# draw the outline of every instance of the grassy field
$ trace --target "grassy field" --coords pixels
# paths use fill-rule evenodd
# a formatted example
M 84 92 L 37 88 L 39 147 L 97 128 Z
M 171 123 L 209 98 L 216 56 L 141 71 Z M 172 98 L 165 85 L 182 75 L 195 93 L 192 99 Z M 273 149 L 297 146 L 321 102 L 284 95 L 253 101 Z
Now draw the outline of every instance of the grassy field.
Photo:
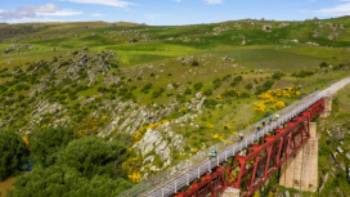
M 82 137 L 95 134 L 108 139 L 127 134 L 129 146 L 135 151 L 143 166 L 133 169 L 145 178 L 159 171 L 163 170 L 232 135 L 237 135 L 240 130 L 263 117 L 267 116 L 309 93 L 322 88 L 350 74 L 350 52 L 348 47 L 350 43 L 350 17 L 336 19 L 289 22 L 247 20 L 210 24 L 182 26 L 150 26 L 127 23 L 109 23 L 97 22 L 0 25 L 0 102 L 6 104 L 0 107 L 0 129 L 13 129 L 22 135 L 30 134 L 38 128 L 63 126 L 72 128 Z M 153 132 L 158 133 L 160 142 L 148 142 L 152 137 L 144 137 Z M 147 154 L 143 154 L 145 147 L 151 147 Z M 165 150 L 159 152 L 159 146 Z M 170 155 L 164 155 L 168 150 Z
M 4 36 L 0 43 L 0 68 L 7 68 L 12 69 L 20 67 L 25 68 L 29 63 L 44 60 L 49 60 L 60 56 L 69 58 L 69 52 L 88 47 L 91 54 L 107 50 L 115 54 L 113 61 L 118 62 L 120 70 L 132 88 L 131 93 L 139 104 L 146 105 L 155 103 L 165 105 L 175 96 L 189 88 L 193 89 L 196 84 L 201 87 L 184 96 L 189 99 L 197 92 L 211 90 L 210 98 L 216 99 L 227 90 L 236 90 L 248 94 L 250 98 L 236 99 L 226 106 L 213 112 L 213 117 L 201 117 L 209 122 L 217 123 L 214 128 L 223 128 L 226 123 L 234 131 L 262 116 L 246 112 L 247 121 L 236 120 L 233 116 L 236 112 L 230 113 L 230 109 L 235 108 L 239 111 L 243 105 L 243 111 L 249 111 L 256 100 L 252 94 L 259 87 L 258 83 L 264 83 L 276 72 L 283 72 L 285 76 L 280 80 L 275 81 L 275 87 L 288 87 L 303 86 L 303 93 L 310 92 L 346 75 L 343 71 L 328 73 L 319 73 L 319 65 L 325 61 L 329 65 L 348 64 L 349 50 L 341 46 L 347 43 L 346 37 L 348 33 L 350 22 L 346 17 L 336 20 L 293 22 L 257 21 L 252 20 L 234 21 L 222 23 L 175 27 L 156 27 L 133 24 L 114 24 L 94 22 L 88 23 L 46 24 L 26 24 L 1 27 L 1 31 Z M 150 83 L 153 89 L 162 91 L 161 95 L 155 98 L 153 93 L 142 93 L 142 86 Z M 97 93 L 98 85 L 77 94 L 81 96 L 92 96 Z M 296 77 L 292 75 L 300 71 L 317 72 L 308 77 Z M 243 77 L 243 81 L 237 85 L 230 85 L 237 76 Z M 180 87 L 176 91 L 165 89 L 170 83 Z M 334 40 L 326 40 L 333 31 L 337 32 L 338 37 Z M 213 90 L 213 81 L 219 81 L 220 85 Z M 189 62 L 183 64 L 183 58 L 189 58 Z M 197 62 L 199 66 L 191 66 L 192 62 Z M 268 31 L 263 30 L 265 26 L 270 27 Z M 76 102 L 67 102 L 71 106 Z M 317 39 L 313 34 L 318 34 Z

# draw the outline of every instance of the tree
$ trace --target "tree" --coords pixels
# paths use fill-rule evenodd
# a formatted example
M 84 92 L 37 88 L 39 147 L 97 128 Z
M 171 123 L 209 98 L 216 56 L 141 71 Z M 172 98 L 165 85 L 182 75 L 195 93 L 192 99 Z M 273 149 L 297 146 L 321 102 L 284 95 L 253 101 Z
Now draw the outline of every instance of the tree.
M 193 67 L 198 67 L 200 64 L 198 60 L 193 59 L 193 60 L 191 64 Z
M 0 131 L 0 180 L 3 180 L 7 178 L 13 174 L 20 169 L 20 167 L 26 159 L 28 155 L 28 152 L 26 148 L 24 143 L 19 135 L 12 131 Z
M 88 137 L 72 141 L 59 155 L 59 163 L 67 165 L 72 168 L 78 171 L 83 175 L 89 177 L 99 174 L 105 174 L 114 177 L 118 176 L 119 177 L 126 176 L 122 169 L 122 163 L 128 158 L 129 154 L 127 148 L 127 146 L 118 141 L 106 142 L 102 139 L 95 137 Z
M 149 83 L 145 84 L 141 90 L 143 93 L 147 94 L 152 87 L 153 86 L 152 83 Z
M 16 180 L 15 190 L 13 191 L 12 196 L 17 197 L 44 197 L 48 196 L 59 197 L 63 196 L 66 197 L 76 197 L 85 196 L 89 197 L 98 196 L 115 196 L 132 185 L 129 181 L 120 178 L 112 179 L 107 176 L 99 175 L 94 176 L 90 179 L 81 175 L 79 172 L 74 169 L 64 165 L 56 165 L 58 164 L 45 168 L 37 168 L 31 173 L 23 175 Z
M 199 83 L 195 83 L 193 86 L 193 89 L 196 91 L 200 91 L 202 88 L 203 87 L 203 83 L 201 82 L 197 82 Z
M 270 89 L 271 89 L 274 84 L 274 81 L 273 80 L 269 80 L 267 81 L 260 86 L 257 87 L 256 92 L 255 94 L 258 95 Z
M 321 69 L 326 68 L 330 67 L 329 66 L 329 64 L 325 62 L 321 62 L 319 66 Z
M 74 134 L 73 130 L 65 128 L 50 128 L 46 129 L 42 129 L 35 131 L 33 135 L 30 140 L 30 145 L 32 156 L 35 162 L 45 167 L 54 164 L 57 160 L 57 156 L 59 151 L 66 146 L 71 141 L 75 138 L 75 134 Z
M 273 72 L 272 79 L 276 80 L 280 80 L 281 78 L 285 76 L 286 75 L 282 72 L 279 71 L 274 73 Z

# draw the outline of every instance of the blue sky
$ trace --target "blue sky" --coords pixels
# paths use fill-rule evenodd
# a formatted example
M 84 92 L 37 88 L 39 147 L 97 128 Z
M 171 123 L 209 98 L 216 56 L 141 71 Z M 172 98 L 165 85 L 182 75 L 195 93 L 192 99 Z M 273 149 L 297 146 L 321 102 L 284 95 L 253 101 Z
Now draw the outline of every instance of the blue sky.
M 325 18 L 346 15 L 350 15 L 350 0 L 14 0 L 0 0 L 0 22 L 16 23 L 21 22 L 40 22 L 63 21 L 94 21 L 101 20 L 111 22 L 122 21 L 126 21 L 156 25 L 195 24 L 193 23 L 206 23 L 247 18 L 259 19 L 261 18 L 283 20 L 301 20 L 314 17 Z

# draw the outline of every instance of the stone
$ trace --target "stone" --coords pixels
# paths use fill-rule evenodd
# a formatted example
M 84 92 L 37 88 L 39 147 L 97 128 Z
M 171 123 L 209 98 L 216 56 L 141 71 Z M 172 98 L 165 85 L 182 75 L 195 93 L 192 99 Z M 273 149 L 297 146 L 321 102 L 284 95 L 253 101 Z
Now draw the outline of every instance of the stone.
M 314 42 L 308 42 L 305 44 L 315 47 L 319 47 L 320 45 L 318 43 Z
M 299 41 L 298 39 L 295 39 L 291 40 L 291 42 L 296 43 L 296 44 L 300 42 Z
M 265 32 L 272 32 L 272 25 L 268 24 L 264 24 L 266 25 L 263 25 L 262 30 Z
M 328 171 L 324 177 L 323 176 L 321 187 L 320 186 L 319 192 L 322 192 L 329 178 L 329 174 Z
M 336 161 L 336 160 L 338 153 L 336 152 L 332 152 L 331 155 L 334 161 Z
M 346 167 L 345 163 L 341 163 L 339 164 L 341 169 L 346 172 Z
M 350 162 L 350 153 L 349 151 L 346 155 L 346 157 Z
M 174 89 L 174 85 L 171 83 L 170 82 L 167 86 L 168 91 L 169 90 L 173 90 Z
M 344 154 L 344 151 L 339 145 L 336 149 L 338 153 L 342 154 L 343 152 Z

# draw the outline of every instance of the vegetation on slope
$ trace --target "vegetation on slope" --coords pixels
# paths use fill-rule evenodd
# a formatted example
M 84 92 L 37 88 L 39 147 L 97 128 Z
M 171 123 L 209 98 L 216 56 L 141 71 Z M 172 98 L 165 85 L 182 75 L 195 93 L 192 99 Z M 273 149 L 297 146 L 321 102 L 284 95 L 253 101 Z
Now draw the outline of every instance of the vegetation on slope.
M 94 191 L 79 188 L 97 188 L 107 196 L 117 193 L 135 183 L 171 166 L 218 142 L 225 141 L 229 136 L 238 135 L 237 131 L 285 106 L 303 96 L 349 74 L 349 53 L 347 47 L 350 21 L 347 17 L 331 20 L 316 20 L 301 22 L 284 22 L 245 20 L 213 24 L 172 27 L 156 27 L 132 24 L 86 23 L 0 25 L 0 104 L 0 129 L 14 131 L 27 145 L 19 154 L 29 153 L 29 157 L 14 165 L 10 174 L 0 174 L 4 178 L 22 173 L 24 169 L 31 171 L 17 178 L 15 195 L 24 196 L 26 192 L 43 195 L 59 194 L 74 195 L 94 195 Z M 44 185 L 45 181 L 50 183 L 51 188 Z

